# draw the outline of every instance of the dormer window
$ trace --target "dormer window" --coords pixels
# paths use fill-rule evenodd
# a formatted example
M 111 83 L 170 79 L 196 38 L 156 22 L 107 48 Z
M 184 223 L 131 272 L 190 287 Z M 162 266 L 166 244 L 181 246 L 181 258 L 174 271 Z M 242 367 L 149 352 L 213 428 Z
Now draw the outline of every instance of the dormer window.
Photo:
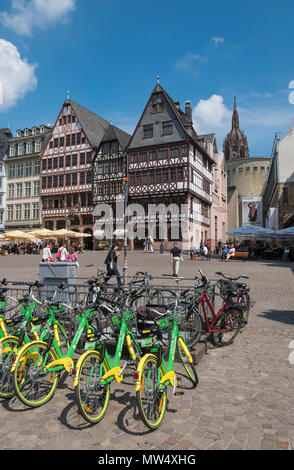
M 36 133 L 36 128 L 32 128 L 32 134 L 35 135 Z
M 17 132 L 17 138 L 23 137 L 22 136 L 22 132 L 23 131 L 19 130 Z
M 161 102 L 157 102 L 152 105 L 152 113 L 159 113 L 163 112 L 163 103 Z

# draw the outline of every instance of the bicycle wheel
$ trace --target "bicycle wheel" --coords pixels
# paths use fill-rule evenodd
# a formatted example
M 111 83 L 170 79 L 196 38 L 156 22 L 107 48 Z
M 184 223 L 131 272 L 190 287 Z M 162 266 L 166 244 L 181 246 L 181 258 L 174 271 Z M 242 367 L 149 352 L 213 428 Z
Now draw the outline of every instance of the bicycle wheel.
M 202 332 L 202 322 L 201 317 L 197 308 L 194 306 L 188 309 L 188 311 L 184 318 L 185 319 L 180 318 L 179 330 L 184 339 L 186 344 L 190 348 L 197 344 L 200 339 Z
M 19 340 L 15 337 L 8 337 L 0 339 L 0 398 L 11 398 L 15 394 L 13 389 L 12 382 L 11 368 L 16 358 L 17 352 L 19 349 Z
M 185 344 L 183 340 L 178 338 L 177 345 L 177 351 L 182 364 L 187 374 L 189 379 L 192 383 L 193 387 L 191 388 L 196 388 L 199 382 L 198 374 L 197 373 L 196 368 L 192 362 L 191 364 L 190 358 L 190 354 L 186 344 Z
M 247 325 L 249 317 L 250 307 L 250 297 L 248 292 L 247 291 L 243 291 L 240 296 L 240 298 L 239 300 L 244 306 L 242 313 L 242 323 L 241 327 L 245 327 Z
M 142 366 L 140 377 L 140 386 L 136 394 L 137 401 L 141 418 L 147 427 L 152 430 L 158 429 L 163 419 L 165 413 L 167 396 L 166 398 L 166 389 L 160 389 L 159 386 L 163 373 L 161 368 L 157 366 L 157 361 L 156 357 L 147 355 Z
M 107 410 L 110 394 L 110 384 L 102 385 L 101 380 L 102 376 L 107 372 L 108 368 L 104 362 L 101 363 L 101 357 L 98 351 L 90 351 L 81 358 L 81 363 L 78 369 L 77 384 L 75 388 L 75 397 L 78 408 L 81 414 L 86 421 L 92 424 L 95 424 L 102 420 Z
M 238 308 L 234 307 L 227 307 L 227 310 L 225 310 L 220 314 L 216 320 L 213 325 L 212 335 L 212 339 L 215 346 L 220 347 L 232 344 L 235 338 L 239 332 L 241 328 L 242 320 L 242 310 Z
M 34 408 L 42 406 L 50 400 L 54 394 L 58 383 L 59 376 L 59 372 L 54 372 L 45 370 L 46 366 L 53 361 L 58 359 L 56 351 L 52 348 L 48 349 L 48 344 L 41 342 L 35 342 L 27 345 L 19 352 L 15 362 L 13 376 L 13 384 L 14 392 L 22 403 L 26 405 Z

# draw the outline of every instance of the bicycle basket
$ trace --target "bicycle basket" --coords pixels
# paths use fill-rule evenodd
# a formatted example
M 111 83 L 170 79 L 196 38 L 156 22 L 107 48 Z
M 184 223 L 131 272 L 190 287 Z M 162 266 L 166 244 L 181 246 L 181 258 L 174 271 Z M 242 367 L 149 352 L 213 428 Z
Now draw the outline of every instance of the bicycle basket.
M 128 327 L 131 328 L 132 326 L 136 326 L 136 320 L 137 322 L 136 316 L 132 310 L 129 310 L 123 313 L 123 317 L 126 322 Z
M 167 331 L 171 329 L 172 327 L 172 320 L 170 316 L 165 316 L 164 318 L 160 317 L 157 320 L 157 324 L 159 327 L 161 331 Z
M 110 328 L 116 333 L 119 333 L 121 326 L 121 319 L 119 313 L 115 312 L 108 315 L 107 316 L 107 323 Z
M 112 313 L 107 316 L 107 321 L 108 325 L 115 333 L 119 333 L 120 332 L 121 324 L 121 318 L 124 318 L 129 329 L 130 328 L 136 325 L 136 318 L 134 314 L 131 310 L 128 310 L 121 315 L 120 313 L 116 312 Z
M 228 280 L 222 279 L 219 284 L 220 294 L 223 297 L 227 297 L 232 290 L 237 290 L 237 285 L 235 282 Z

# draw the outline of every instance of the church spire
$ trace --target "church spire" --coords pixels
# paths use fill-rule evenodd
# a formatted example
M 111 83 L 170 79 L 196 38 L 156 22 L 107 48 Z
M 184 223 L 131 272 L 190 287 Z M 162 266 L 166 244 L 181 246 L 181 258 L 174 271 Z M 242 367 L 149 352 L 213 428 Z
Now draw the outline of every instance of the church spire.
M 234 97 L 234 109 L 232 119 L 232 129 L 239 129 L 239 115 L 237 109 L 236 101 L 236 97 Z
M 236 96 L 234 98 L 234 108 L 232 118 L 232 129 L 225 139 L 223 149 L 226 161 L 233 159 L 249 158 L 249 151 L 247 139 L 244 133 L 240 129 L 239 114 L 237 108 Z

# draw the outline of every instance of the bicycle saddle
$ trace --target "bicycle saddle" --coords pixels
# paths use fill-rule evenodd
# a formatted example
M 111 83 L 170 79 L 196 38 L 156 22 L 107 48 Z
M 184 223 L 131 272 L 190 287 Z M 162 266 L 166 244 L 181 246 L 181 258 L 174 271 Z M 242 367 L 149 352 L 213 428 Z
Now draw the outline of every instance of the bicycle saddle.
M 248 287 L 246 283 L 237 283 L 237 287 L 240 288 L 247 288 Z

